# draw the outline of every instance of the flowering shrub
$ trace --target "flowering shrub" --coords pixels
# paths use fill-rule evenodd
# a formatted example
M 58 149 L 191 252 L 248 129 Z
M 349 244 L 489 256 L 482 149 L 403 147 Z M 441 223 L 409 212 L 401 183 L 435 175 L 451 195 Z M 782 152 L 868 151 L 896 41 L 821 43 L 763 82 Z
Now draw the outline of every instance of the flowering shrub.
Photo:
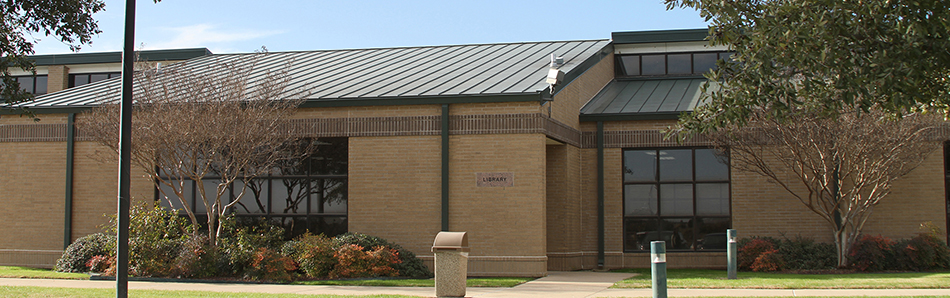
M 850 251 L 848 255 L 849 257 L 850 267 L 859 271 L 881 271 L 888 267 L 888 260 L 892 258 L 892 248 L 896 243 L 886 237 L 880 236 L 863 235 L 859 240 L 853 243 Z
M 339 262 L 335 268 L 329 274 L 329 278 L 347 278 L 366 277 L 389 276 L 397 276 L 399 272 L 391 266 L 399 263 L 398 253 L 393 249 L 381 246 L 377 246 L 371 250 L 363 251 L 363 247 L 353 244 L 340 246 L 335 252 L 334 256 Z
M 116 238 L 113 234 L 95 233 L 80 238 L 69 245 L 55 265 L 56 270 L 62 272 L 89 272 L 88 261 L 95 256 L 100 255 L 110 256 L 114 255 Z
M 400 261 L 392 266 L 397 270 L 399 276 L 418 278 L 432 278 L 432 272 L 427 269 L 420 259 L 416 257 L 414 253 L 401 247 L 397 244 L 389 242 L 382 238 L 364 234 L 354 233 L 347 233 L 333 238 L 335 244 L 339 246 L 354 244 L 364 248 L 364 251 L 379 246 L 393 249 L 397 252 Z
M 310 278 L 327 278 L 338 262 L 335 256 L 335 246 L 332 239 L 328 238 L 321 234 L 317 235 L 307 233 L 285 244 L 283 248 L 283 254 L 290 257 L 299 264 L 299 269 Z
M 105 275 L 110 276 L 114 276 L 116 271 L 116 259 L 114 256 L 98 255 L 89 259 L 86 265 L 91 272 L 103 273 Z
M 773 249 L 766 251 L 762 252 L 754 261 L 750 268 L 752 271 L 761 272 L 769 272 L 781 270 L 784 266 L 784 263 L 778 249 Z
M 265 248 L 260 248 L 255 253 L 248 272 L 248 276 L 256 280 L 260 280 L 286 282 L 293 280 L 293 273 L 297 268 L 295 262 L 288 257 L 282 255 L 273 249 Z
M 752 266 L 763 253 L 773 251 L 777 252 L 777 248 L 775 242 L 770 238 L 753 238 L 750 240 L 743 242 L 738 249 L 737 264 L 738 270 L 753 270 Z

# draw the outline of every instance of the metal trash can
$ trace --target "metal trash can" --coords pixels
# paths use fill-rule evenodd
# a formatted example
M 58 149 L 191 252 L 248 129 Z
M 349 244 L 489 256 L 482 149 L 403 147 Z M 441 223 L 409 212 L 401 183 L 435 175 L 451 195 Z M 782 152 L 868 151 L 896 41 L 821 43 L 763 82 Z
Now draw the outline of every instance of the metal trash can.
M 431 250 L 434 254 L 435 274 L 435 288 L 437 297 L 464 297 L 466 293 L 467 265 L 469 248 L 467 236 L 467 232 L 439 232 L 436 236 Z

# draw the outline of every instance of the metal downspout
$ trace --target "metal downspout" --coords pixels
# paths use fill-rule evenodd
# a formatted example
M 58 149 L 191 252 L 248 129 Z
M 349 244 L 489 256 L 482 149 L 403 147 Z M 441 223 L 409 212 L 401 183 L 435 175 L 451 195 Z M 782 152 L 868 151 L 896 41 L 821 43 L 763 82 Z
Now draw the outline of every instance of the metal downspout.
M 72 218 L 73 188 L 73 177 L 74 155 L 75 128 L 74 127 L 76 113 L 70 113 L 68 116 L 68 121 L 66 127 L 66 166 L 65 189 L 64 231 L 64 251 L 71 243 Z
M 449 231 L 449 104 L 442 104 L 441 129 L 441 191 L 441 231 Z
M 598 221 L 597 223 L 598 231 L 598 247 L 597 256 L 598 268 L 601 269 L 604 267 L 605 259 L 605 221 L 604 217 L 605 213 L 604 206 L 604 161 L 604 125 L 602 121 L 597 121 L 597 133 L 596 137 L 597 147 L 597 202 Z

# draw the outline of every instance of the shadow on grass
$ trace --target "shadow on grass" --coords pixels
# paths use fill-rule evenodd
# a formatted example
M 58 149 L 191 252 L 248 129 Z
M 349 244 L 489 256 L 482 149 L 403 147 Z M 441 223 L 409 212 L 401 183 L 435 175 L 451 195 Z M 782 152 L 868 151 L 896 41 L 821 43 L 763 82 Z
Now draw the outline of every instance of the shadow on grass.
M 805 288 L 828 289 L 838 288 L 843 289 L 932 288 L 950 288 L 950 272 L 910 272 L 888 273 L 824 273 L 820 274 L 790 273 L 739 272 L 737 280 L 730 280 L 726 278 L 727 272 L 723 270 L 685 269 L 670 269 L 667 273 L 667 285 L 672 288 L 750 288 L 773 289 L 796 289 Z M 643 288 L 650 287 L 651 281 L 651 269 L 622 269 L 615 272 L 637 273 L 637 275 L 615 284 L 614 288 Z

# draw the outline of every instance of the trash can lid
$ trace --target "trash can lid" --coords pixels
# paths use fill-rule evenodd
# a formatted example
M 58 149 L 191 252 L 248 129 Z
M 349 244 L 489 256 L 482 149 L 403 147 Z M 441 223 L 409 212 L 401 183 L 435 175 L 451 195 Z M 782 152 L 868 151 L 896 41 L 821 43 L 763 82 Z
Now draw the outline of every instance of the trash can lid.
M 466 232 L 439 232 L 436 236 L 432 247 L 432 251 L 469 251 L 469 246 Z

